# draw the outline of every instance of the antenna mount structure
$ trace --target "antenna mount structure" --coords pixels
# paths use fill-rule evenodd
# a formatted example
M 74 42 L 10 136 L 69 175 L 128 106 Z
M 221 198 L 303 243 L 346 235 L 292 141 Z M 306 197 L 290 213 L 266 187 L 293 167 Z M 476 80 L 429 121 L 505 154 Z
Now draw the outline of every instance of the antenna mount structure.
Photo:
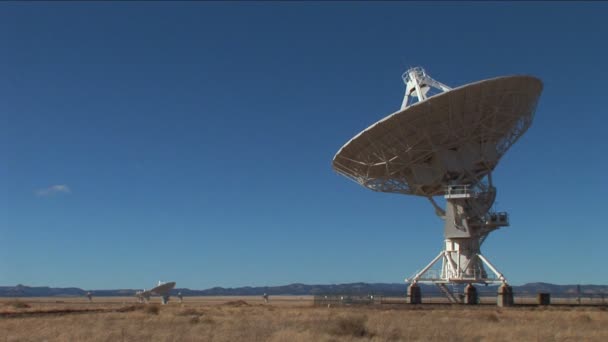
M 442 92 L 443 92 L 453 89 L 435 80 L 428 75 L 422 67 L 414 67 L 407 70 L 402 76 L 403 81 L 406 86 L 406 92 L 401 107 L 402 110 L 412 103 L 413 99 L 416 98 L 418 102 L 424 101 L 427 97 L 427 93 L 433 88 Z
M 507 212 L 496 212 L 492 208 L 496 198 L 496 189 L 492 182 L 492 172 L 508 149 L 524 134 L 531 124 L 542 89 L 542 81 L 530 76 L 506 76 L 472 83 L 454 89 L 432 78 L 419 66 L 406 71 L 402 76 L 406 89 L 400 110 L 378 121 L 347 142 L 334 157 L 332 167 L 338 173 L 374 191 L 414 195 L 428 198 L 436 213 L 444 222 L 444 244 L 440 253 L 424 268 L 406 281 L 410 283 L 410 302 L 420 303 L 420 289 L 418 283 L 434 283 L 454 302 L 462 302 L 448 290 L 446 284 L 467 284 L 465 302 L 472 303 L 477 301 L 474 284 L 502 284 L 504 303 L 512 302 L 512 293 L 505 277 L 481 252 L 481 245 L 492 231 L 510 225 Z M 445 199 L 445 209 L 438 205 L 434 198 L 441 196 Z M 440 264 L 439 271 L 433 268 Z

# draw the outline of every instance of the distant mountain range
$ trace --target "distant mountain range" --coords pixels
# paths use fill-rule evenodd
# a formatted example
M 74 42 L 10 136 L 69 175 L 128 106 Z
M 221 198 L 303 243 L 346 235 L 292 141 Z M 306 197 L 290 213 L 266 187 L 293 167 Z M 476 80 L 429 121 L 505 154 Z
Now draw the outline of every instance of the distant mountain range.
M 347 295 L 366 295 L 371 294 L 389 296 L 405 296 L 407 284 L 375 283 L 348 283 L 350 284 L 320 285 L 292 284 L 283 286 L 226 288 L 218 287 L 202 290 L 195 290 L 184 288 L 177 288 L 172 291 L 173 296 L 180 292 L 185 296 L 260 296 L 265 293 L 272 295 L 330 295 L 334 294 Z M 42 297 L 65 296 L 84 296 L 89 291 L 95 296 L 133 296 L 138 289 L 92 290 L 84 290 L 79 288 L 72 288 L 31 287 L 22 285 L 15 286 L 0 286 L 0 297 Z M 514 293 L 521 295 L 533 295 L 540 292 L 547 292 L 552 294 L 573 295 L 577 293 L 577 285 L 558 285 L 538 282 L 540 283 L 530 283 L 519 286 L 513 286 Z M 580 285 L 580 290 L 583 295 L 608 295 L 608 285 Z M 427 295 L 440 295 L 439 291 L 435 286 L 422 284 L 422 291 Z M 478 292 L 482 294 L 496 293 L 496 286 L 477 286 Z

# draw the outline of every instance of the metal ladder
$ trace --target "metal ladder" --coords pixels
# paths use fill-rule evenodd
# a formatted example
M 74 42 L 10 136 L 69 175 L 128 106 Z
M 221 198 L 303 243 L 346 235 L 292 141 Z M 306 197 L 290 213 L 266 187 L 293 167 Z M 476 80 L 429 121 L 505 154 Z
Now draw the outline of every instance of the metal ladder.
M 450 302 L 451 303 L 455 304 L 457 303 L 461 303 L 461 301 L 448 287 L 445 283 L 435 283 L 442 293 L 447 297 Z

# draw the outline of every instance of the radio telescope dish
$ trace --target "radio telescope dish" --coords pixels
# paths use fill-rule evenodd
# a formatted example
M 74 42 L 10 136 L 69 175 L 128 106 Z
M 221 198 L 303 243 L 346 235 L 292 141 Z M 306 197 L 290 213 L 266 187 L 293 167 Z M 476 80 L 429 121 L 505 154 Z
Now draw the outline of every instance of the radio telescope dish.
M 496 189 L 492 183 L 491 173 L 506 152 L 530 127 L 542 89 L 542 81 L 530 76 L 511 76 L 494 78 L 469 84 L 453 89 L 433 79 L 420 66 L 408 70 L 402 75 L 406 90 L 400 110 L 378 121 L 347 142 L 334 156 L 332 166 L 336 172 L 374 191 L 421 196 L 428 198 L 439 216 L 445 220 L 445 249 L 426 267 L 409 280 L 414 286 L 417 282 L 428 281 L 438 284 L 453 283 L 467 284 L 496 282 L 506 284 L 506 278 L 480 253 L 480 245 L 491 231 L 509 224 L 507 213 L 499 213 L 491 211 L 496 195 Z M 427 277 L 427 271 L 441 259 L 442 267 L 439 275 Z M 446 208 L 441 208 L 432 197 L 443 195 L 446 200 Z M 494 273 L 496 278 L 489 278 L 484 265 Z
M 168 282 L 164 283 L 159 281 L 157 286 L 149 290 L 145 290 L 136 292 L 135 296 L 136 296 L 139 302 L 148 302 L 152 295 L 158 295 L 162 297 L 162 304 L 167 304 L 169 300 L 170 296 L 170 291 L 175 287 L 176 283 L 174 282 Z

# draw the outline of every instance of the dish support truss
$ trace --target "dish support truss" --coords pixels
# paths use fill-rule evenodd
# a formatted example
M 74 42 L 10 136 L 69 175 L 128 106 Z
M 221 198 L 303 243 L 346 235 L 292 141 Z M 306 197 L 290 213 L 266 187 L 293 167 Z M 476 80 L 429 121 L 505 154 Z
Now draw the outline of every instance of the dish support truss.
M 424 101 L 427 97 L 428 92 L 433 88 L 442 92 L 444 92 L 452 89 L 452 88 L 433 79 L 428 75 L 426 73 L 424 69 L 420 67 L 414 67 L 406 71 L 401 77 L 406 85 L 406 92 L 401 107 L 401 111 L 413 103 L 413 98 L 417 98 L 417 102 Z
M 480 248 L 489 233 L 501 227 L 509 225 L 507 212 L 495 212 L 491 210 L 496 196 L 496 190 L 491 183 L 491 173 L 487 178 L 472 185 L 451 185 L 447 186 L 444 197 L 446 201 L 446 210 L 440 208 L 431 196 L 429 199 L 435 208 L 437 215 L 445 221 L 444 229 L 445 247 L 430 263 L 406 282 L 414 284 L 421 282 L 440 284 L 447 283 L 471 284 L 475 283 L 486 284 L 492 283 L 507 284 L 507 280 L 501 272 L 481 253 Z M 441 261 L 441 269 L 439 273 L 431 272 L 432 267 Z M 489 276 L 485 266 L 491 271 L 494 276 Z
M 507 283 L 505 278 L 488 259 L 481 254 L 480 247 L 490 232 L 502 226 L 508 226 L 508 215 L 504 212 L 498 213 L 490 211 L 496 196 L 496 190 L 492 185 L 491 173 L 487 177 L 472 184 L 460 185 L 456 184 L 450 185 L 445 189 L 446 209 L 440 208 L 432 197 L 428 197 L 435 208 L 436 212 L 445 222 L 444 232 L 445 238 L 445 248 L 424 268 L 408 281 L 413 284 L 420 282 L 430 282 L 438 284 L 453 283 L 480 283 L 484 284 L 493 283 Z M 441 92 L 450 91 L 450 87 L 433 79 L 420 67 L 415 67 L 406 71 L 402 76 L 403 80 L 406 85 L 406 90 L 401 107 L 402 110 L 413 104 L 415 99 L 419 102 L 426 100 L 431 89 Z M 439 274 L 428 272 L 441 260 L 441 269 Z M 489 277 L 484 265 L 491 271 L 495 277 Z M 476 175 L 470 175 L 473 180 Z

